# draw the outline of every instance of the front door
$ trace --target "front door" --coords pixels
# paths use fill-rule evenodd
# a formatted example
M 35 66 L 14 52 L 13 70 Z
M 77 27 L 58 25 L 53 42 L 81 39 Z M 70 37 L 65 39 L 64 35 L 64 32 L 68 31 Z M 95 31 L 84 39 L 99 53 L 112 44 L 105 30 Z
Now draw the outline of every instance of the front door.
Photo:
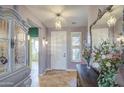
M 51 33 L 51 68 L 54 69 L 66 69 L 67 67 L 66 68 L 67 62 L 67 56 L 66 58 L 67 53 L 66 40 L 66 32 L 64 31 L 59 32 L 61 31 L 54 31 L 52 32 Z

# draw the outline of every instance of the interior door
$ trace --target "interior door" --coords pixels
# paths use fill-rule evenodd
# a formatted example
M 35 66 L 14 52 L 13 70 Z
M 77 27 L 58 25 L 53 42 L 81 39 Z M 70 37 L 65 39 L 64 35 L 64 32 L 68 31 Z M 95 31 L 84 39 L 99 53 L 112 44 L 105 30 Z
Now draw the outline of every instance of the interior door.
M 67 61 L 67 56 L 66 58 L 67 53 L 66 40 L 66 32 L 65 31 L 57 32 L 59 31 L 55 31 L 51 32 L 51 68 L 54 69 L 66 69 Z

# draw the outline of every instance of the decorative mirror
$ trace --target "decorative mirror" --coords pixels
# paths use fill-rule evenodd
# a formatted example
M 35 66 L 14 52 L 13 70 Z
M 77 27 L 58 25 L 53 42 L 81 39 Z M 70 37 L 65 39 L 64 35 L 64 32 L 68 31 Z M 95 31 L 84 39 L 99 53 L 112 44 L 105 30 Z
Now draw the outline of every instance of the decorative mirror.
M 92 54 L 92 49 L 95 45 L 96 47 L 103 41 L 109 40 L 111 43 L 115 43 L 122 42 L 124 40 L 123 35 L 124 35 L 123 26 L 123 6 L 119 5 L 111 5 L 107 7 L 103 10 L 103 11 L 99 9 L 98 10 L 98 15 L 96 20 L 91 24 L 90 29 L 90 41 L 91 47 L 90 45 L 91 51 Z

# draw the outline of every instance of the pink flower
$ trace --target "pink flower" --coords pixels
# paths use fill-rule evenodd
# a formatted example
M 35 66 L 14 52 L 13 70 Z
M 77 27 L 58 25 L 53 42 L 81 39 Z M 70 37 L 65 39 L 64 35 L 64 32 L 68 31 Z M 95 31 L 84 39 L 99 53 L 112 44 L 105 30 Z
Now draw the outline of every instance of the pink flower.
M 113 54 L 111 59 L 115 61 L 116 60 L 121 60 L 121 54 L 119 53 L 113 53 Z
M 107 53 L 106 58 L 111 59 L 112 58 L 112 54 L 108 54 Z

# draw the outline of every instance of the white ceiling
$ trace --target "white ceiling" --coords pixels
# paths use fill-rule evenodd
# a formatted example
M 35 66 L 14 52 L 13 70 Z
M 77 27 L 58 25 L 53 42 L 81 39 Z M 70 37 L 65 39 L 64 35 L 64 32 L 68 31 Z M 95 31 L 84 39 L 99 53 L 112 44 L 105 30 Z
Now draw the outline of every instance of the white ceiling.
M 31 6 L 26 6 L 26 8 L 30 10 L 38 19 L 42 21 L 43 24 L 47 27 L 54 27 L 54 25 L 56 17 L 56 13 L 61 13 L 61 15 L 64 21 L 63 22 L 63 26 L 66 27 L 82 26 L 87 26 L 88 22 L 88 9 L 87 7 L 89 6 L 79 5 L 61 5 L 63 6 L 57 5 L 38 5 L 40 6 L 36 5 L 29 5 Z M 72 22 L 75 22 L 75 24 L 72 24 Z
M 28 5 L 24 6 L 31 12 L 32 12 L 32 14 L 40 20 L 45 26 L 49 28 L 50 27 L 55 27 L 54 25 L 56 17 L 57 12 L 58 13 L 61 13 L 61 15 L 64 21 L 63 22 L 62 26 L 65 27 L 72 27 L 87 26 L 88 24 L 88 7 L 93 7 L 95 6 L 85 5 Z M 98 8 L 102 9 L 106 7 L 106 5 L 97 5 Z M 76 24 L 71 24 L 74 22 Z

